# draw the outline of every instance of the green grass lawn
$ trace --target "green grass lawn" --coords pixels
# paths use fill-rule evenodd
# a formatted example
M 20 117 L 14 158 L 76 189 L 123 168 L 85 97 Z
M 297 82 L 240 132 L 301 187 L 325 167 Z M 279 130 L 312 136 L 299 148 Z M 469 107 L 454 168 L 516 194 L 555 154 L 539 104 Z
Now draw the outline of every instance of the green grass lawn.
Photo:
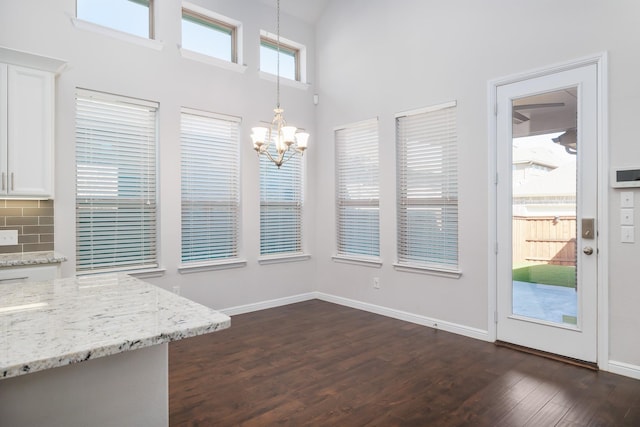
M 575 288 L 576 282 L 576 269 L 572 266 L 565 266 L 543 264 L 526 266 L 513 269 L 513 280 L 518 281 Z

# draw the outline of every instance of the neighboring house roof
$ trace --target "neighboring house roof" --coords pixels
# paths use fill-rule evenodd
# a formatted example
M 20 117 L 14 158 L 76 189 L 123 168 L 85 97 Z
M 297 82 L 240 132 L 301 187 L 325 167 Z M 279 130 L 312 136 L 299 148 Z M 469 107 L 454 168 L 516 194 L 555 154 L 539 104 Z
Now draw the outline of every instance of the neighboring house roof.
M 514 143 L 512 158 L 513 164 L 537 164 L 552 168 L 559 167 L 557 151 L 554 151 L 554 147 L 550 144 L 543 146 L 539 144 L 534 145 L 525 143 L 521 144 Z
M 576 191 L 576 161 L 570 161 L 561 165 L 555 169 L 522 184 L 513 187 L 513 197 L 519 198 L 522 197 L 531 197 L 566 196 L 575 197 Z

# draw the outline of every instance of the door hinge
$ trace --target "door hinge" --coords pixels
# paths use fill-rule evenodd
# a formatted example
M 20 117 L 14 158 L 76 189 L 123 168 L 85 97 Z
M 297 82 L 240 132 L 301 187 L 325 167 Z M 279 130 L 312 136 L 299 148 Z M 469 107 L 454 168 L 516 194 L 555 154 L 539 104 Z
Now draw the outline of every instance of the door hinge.
M 494 323 L 496 323 L 497 325 L 498 321 L 498 312 L 496 311 L 494 311 Z
M 498 185 L 499 179 L 499 175 L 500 174 L 496 173 L 494 179 L 494 185 Z
M 494 106 L 494 115 L 497 116 L 498 114 L 498 103 L 495 103 Z
M 498 252 L 498 243 L 496 242 L 494 246 L 494 252 L 497 256 Z

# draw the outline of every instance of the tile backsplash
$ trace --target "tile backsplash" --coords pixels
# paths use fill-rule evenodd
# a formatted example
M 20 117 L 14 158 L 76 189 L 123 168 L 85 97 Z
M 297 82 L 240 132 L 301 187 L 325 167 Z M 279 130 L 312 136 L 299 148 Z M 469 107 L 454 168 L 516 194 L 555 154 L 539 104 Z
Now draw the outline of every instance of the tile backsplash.
M 4 246 L 0 246 L 0 253 L 12 253 L 42 251 L 49 251 L 54 249 L 54 200 L 6 200 L 4 199 L 0 201 L 0 230 L 18 230 L 18 245 Z

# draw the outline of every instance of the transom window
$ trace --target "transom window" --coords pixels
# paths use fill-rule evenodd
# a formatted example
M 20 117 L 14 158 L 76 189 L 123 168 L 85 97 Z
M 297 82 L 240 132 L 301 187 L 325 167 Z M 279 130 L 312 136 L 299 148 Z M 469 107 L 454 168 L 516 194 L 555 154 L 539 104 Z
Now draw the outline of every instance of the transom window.
M 201 8 L 196 11 L 196 6 L 182 8 L 182 48 L 230 62 L 238 63 L 237 44 L 237 27 L 225 20 L 214 18 L 212 13 L 209 13 Z
M 154 37 L 153 30 L 153 0 L 77 0 L 76 7 L 77 5 L 76 14 L 77 18 L 83 20 L 138 36 L 151 39 Z
M 280 60 L 279 69 L 279 76 L 293 80 L 301 80 L 300 75 L 300 49 L 292 45 L 283 42 L 282 37 L 280 41 L 279 56 Z M 260 42 L 260 69 L 261 71 L 276 75 L 278 74 L 278 43 L 276 38 L 263 35 Z

